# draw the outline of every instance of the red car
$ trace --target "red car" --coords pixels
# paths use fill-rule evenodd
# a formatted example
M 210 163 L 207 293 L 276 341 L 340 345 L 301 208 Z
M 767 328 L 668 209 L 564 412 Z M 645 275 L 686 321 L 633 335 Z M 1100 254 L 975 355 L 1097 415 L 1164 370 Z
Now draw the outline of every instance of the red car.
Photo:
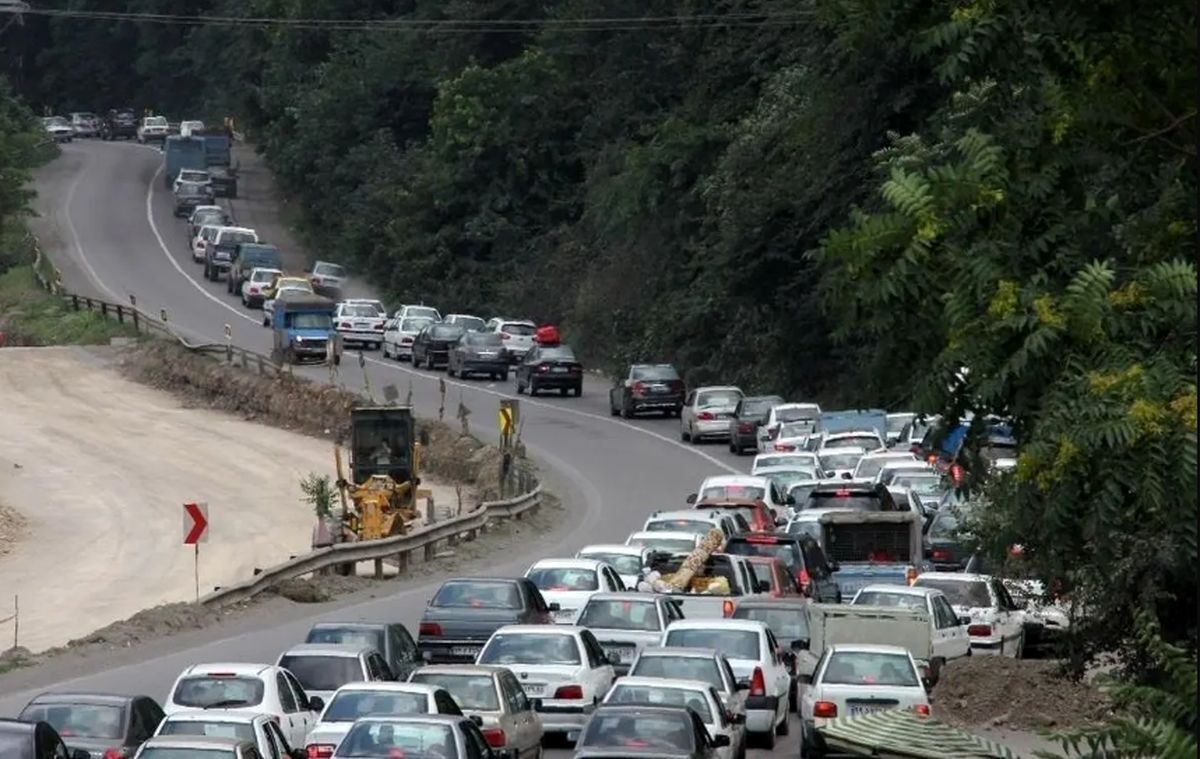
M 716 510 L 740 514 L 749 525 L 752 532 L 773 532 L 776 528 L 775 520 L 769 507 L 762 500 L 748 499 L 703 499 L 692 504 L 695 509 Z

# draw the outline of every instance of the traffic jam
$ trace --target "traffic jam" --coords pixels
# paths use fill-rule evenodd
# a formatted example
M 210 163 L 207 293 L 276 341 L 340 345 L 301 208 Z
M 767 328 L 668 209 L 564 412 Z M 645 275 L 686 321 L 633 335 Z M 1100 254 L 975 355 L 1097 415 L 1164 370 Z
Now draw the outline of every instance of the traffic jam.
M 708 476 L 673 507 L 652 511 L 622 543 L 599 543 L 537 559 L 520 577 L 459 576 L 447 579 L 433 592 L 420 620 L 321 622 L 270 662 L 197 662 L 180 672 L 164 704 L 147 697 L 63 692 L 36 697 L 19 718 L 54 726 L 73 758 L 211 759 L 199 751 L 206 737 L 234 738 L 239 758 L 409 757 L 531 759 L 549 748 L 573 747 L 576 756 L 741 759 L 749 749 L 774 749 L 783 742 L 810 758 L 833 752 L 827 736 L 844 721 L 879 714 L 937 715 L 929 695 L 947 664 L 966 656 L 1032 657 L 1050 653 L 1069 623 L 1060 599 L 1037 581 L 1002 577 L 970 550 L 969 515 L 982 505 L 959 494 L 970 419 L 944 431 L 938 418 L 873 410 L 831 410 L 773 395 L 749 396 L 733 385 L 687 388 L 674 366 L 636 363 L 614 381 L 607 404 L 614 417 L 660 414 L 678 421 L 680 442 L 727 444 L 731 453 L 752 456 L 749 474 Z M 299 361 L 304 339 L 322 342 L 318 357 L 330 358 L 331 344 L 351 344 L 459 378 L 513 379 L 517 393 L 582 395 L 584 368 L 553 327 L 525 319 L 448 314 L 418 303 L 388 311 L 379 300 L 339 298 L 348 273 L 338 264 L 319 261 L 303 273 L 287 274 L 279 251 L 216 205 L 198 205 L 186 214 L 193 260 L 248 309 L 260 309 L 282 358 Z M 982 460 L 995 472 L 1016 466 L 1016 443 L 1005 419 L 987 418 Z

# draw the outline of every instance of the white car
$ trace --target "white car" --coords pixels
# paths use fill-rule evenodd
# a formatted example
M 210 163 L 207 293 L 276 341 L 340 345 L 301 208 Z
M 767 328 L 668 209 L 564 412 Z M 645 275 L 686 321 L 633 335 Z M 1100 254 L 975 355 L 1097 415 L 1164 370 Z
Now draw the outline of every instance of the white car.
M 801 745 L 813 744 L 816 728 L 824 726 L 834 719 L 892 709 L 908 709 L 924 715 L 931 715 L 930 703 L 915 662 L 907 650 L 899 646 L 855 644 L 836 644 L 826 650 L 809 686 L 803 690 L 800 703 L 800 716 L 804 727 Z M 810 755 L 808 750 L 801 748 L 800 755 Z
M 691 532 L 705 537 L 711 530 L 719 530 L 727 538 L 739 532 L 749 531 L 749 524 L 740 524 L 732 515 L 716 511 L 706 511 L 699 508 L 690 510 L 656 511 L 648 518 L 641 528 L 641 532 Z
M 325 705 L 320 698 L 309 696 L 294 675 L 281 667 L 267 664 L 235 663 L 208 663 L 189 666 L 177 678 L 163 707 L 164 713 L 170 715 L 183 711 L 219 708 L 226 712 L 247 713 L 262 713 L 275 717 L 289 745 L 296 747 L 303 746 L 306 735 Z
M 882 452 L 868 453 L 862 457 L 852 473 L 852 479 L 857 481 L 874 482 L 876 476 L 885 465 L 895 462 L 917 463 L 918 459 L 909 451 L 888 451 Z
M 823 435 L 817 448 L 818 455 L 825 449 L 856 447 L 862 448 L 866 453 L 885 452 L 886 448 L 884 441 L 876 430 L 847 430 Z
M 167 715 L 158 726 L 153 736 L 194 736 L 232 738 L 254 742 L 263 759 L 292 759 L 291 752 L 295 749 L 303 750 L 303 744 L 293 747 L 284 735 L 279 722 L 269 714 L 249 712 L 237 712 L 218 709 L 182 711 Z
M 640 531 L 632 533 L 627 539 L 626 545 L 643 547 L 652 551 L 674 554 L 687 554 L 693 551 L 703 540 L 703 536 L 692 532 L 652 531 Z
M 309 757 L 330 757 L 357 719 L 367 717 L 419 714 L 462 714 L 460 707 L 446 689 L 430 684 L 391 682 L 359 682 L 342 685 L 333 693 L 317 721 L 307 736 L 305 748 Z
M 790 495 L 793 487 L 798 484 L 813 483 L 819 482 L 821 473 L 815 463 L 811 466 L 787 465 L 766 467 L 760 468 L 755 474 L 772 480 L 780 489 L 784 493 Z M 794 505 L 793 510 L 801 506 L 800 500 L 793 497 Z
M 288 293 L 303 293 L 312 294 L 312 289 L 296 285 L 286 285 L 275 290 L 273 296 L 263 301 L 263 327 L 271 327 L 273 323 L 273 313 L 275 300 L 282 295 Z
M 185 183 L 200 185 L 210 188 L 212 187 L 212 181 L 210 173 L 206 170 L 190 169 L 182 169 L 176 177 L 173 183 L 173 192 L 178 192 L 181 185 Z
M 75 135 L 79 137 L 94 137 L 99 134 L 100 120 L 95 114 L 88 112 L 78 112 L 70 114 L 70 122 Z
M 43 126 L 48 136 L 56 142 L 71 142 L 76 134 L 74 129 L 65 117 L 59 116 L 50 116 L 42 119 Z
M 766 451 L 771 449 L 770 443 L 775 439 L 781 425 L 788 422 L 797 423 L 802 423 L 810 427 L 810 432 L 815 430 L 819 423 L 820 416 L 822 412 L 819 404 L 811 403 L 783 403 L 772 407 L 766 418 L 756 431 L 759 451 Z
M 763 469 L 779 467 L 797 467 L 809 469 L 819 469 L 819 460 L 815 453 L 807 451 L 796 451 L 792 452 L 769 452 L 757 454 L 753 460 L 750 474 L 758 476 Z
M 748 686 L 745 704 L 746 728 L 752 738 L 757 738 L 767 749 L 774 749 L 776 735 L 788 735 L 789 695 L 791 688 L 791 673 L 780 655 L 781 649 L 774 635 L 766 624 L 758 620 L 732 619 L 685 619 L 671 623 L 664 634 L 662 646 L 669 647 L 714 649 L 724 654 L 738 681 L 738 687 Z
M 701 484 L 696 495 L 688 498 L 688 503 L 697 503 L 709 499 L 754 499 L 763 501 L 778 521 L 790 516 L 790 506 L 786 496 L 774 481 L 765 477 L 750 475 L 719 475 L 706 478 Z
M 738 403 L 745 394 L 740 388 L 733 386 L 708 386 L 695 389 L 687 394 L 680 415 L 680 436 L 683 441 L 698 444 L 705 439 L 728 439 L 730 434 L 730 421 Z
M 137 129 L 136 136 L 137 142 L 144 144 L 151 141 L 163 141 L 169 135 L 169 126 L 166 118 L 162 116 L 149 116 L 144 118 Z
M 440 322 L 444 320 L 437 308 L 421 305 L 403 305 L 393 314 L 394 318 L 402 319 L 411 318 L 422 318 L 434 322 Z
M 576 558 L 584 558 L 591 559 L 609 564 L 618 574 L 626 588 L 635 588 L 640 580 L 647 563 L 651 550 L 642 545 L 612 544 L 592 544 L 584 547 L 576 553 Z
M 901 412 L 899 413 L 890 413 L 886 415 L 886 442 L 890 448 L 901 442 L 901 437 L 902 433 L 917 417 L 917 413 L 907 412 Z
M 528 568 L 524 576 L 532 581 L 538 588 L 547 604 L 559 603 L 559 610 L 551 613 L 557 624 L 570 624 L 591 596 L 598 592 L 618 592 L 626 589 L 614 568 L 602 562 L 591 559 L 559 559 L 551 558 L 537 561 Z
M 723 734 L 729 738 L 729 745 L 717 749 L 714 755 L 720 759 L 733 759 L 744 755 L 746 740 L 745 715 L 732 713 L 727 710 L 715 688 L 708 682 L 683 679 L 669 679 L 650 677 L 626 677 L 617 681 L 604 699 L 604 704 L 626 704 L 688 707 L 695 711 L 705 725 L 711 739 Z
M 343 343 L 357 343 L 368 349 L 378 348 L 382 346 L 386 319 L 374 305 L 368 304 L 342 302 L 336 305 L 334 317 L 335 330 L 342 337 Z
M 494 332 L 500 334 L 506 353 L 509 357 L 510 363 L 519 363 L 533 347 L 535 343 L 534 339 L 537 327 L 534 322 L 526 320 L 515 320 L 492 318 L 485 326 L 485 331 Z
M 540 699 L 540 713 L 545 733 L 565 733 L 568 741 L 574 740 L 614 681 L 613 667 L 593 634 L 585 628 L 566 625 L 513 625 L 502 627 L 493 633 L 477 657 L 476 664 L 506 667 L 519 678 L 529 698 Z
M 240 295 L 242 303 L 245 307 L 262 306 L 265 302 L 265 294 L 276 277 L 284 276 L 280 269 L 257 267 L 252 269 L 246 280 L 242 283 Z
M 1023 657 L 1025 640 L 1024 629 L 1025 616 L 1002 583 L 992 576 L 957 572 L 926 572 L 917 576 L 913 586 L 932 588 L 942 591 L 959 617 L 969 618 L 967 629 L 973 655 L 1006 655 L 1018 658 Z
M 928 472 L 938 473 L 936 468 L 924 461 L 916 459 L 910 460 L 886 461 L 871 482 L 885 484 L 885 479 L 889 480 L 897 472 L 913 473 Z
M 341 289 L 347 276 L 345 269 L 340 265 L 331 262 L 321 261 L 316 261 L 307 273 L 314 290 L 329 291 L 337 291 Z
M 812 423 L 806 420 L 795 422 L 784 422 L 779 425 L 772 440 L 761 444 L 778 453 L 786 453 L 802 451 L 806 449 L 813 432 Z
M 191 249 L 193 262 L 198 263 L 204 263 L 206 251 L 208 245 L 215 237 L 217 230 L 222 228 L 216 225 L 204 225 L 198 231 L 191 244 Z
M 434 319 L 427 317 L 394 317 L 384 323 L 382 353 L 385 358 L 392 358 L 399 361 L 412 358 L 412 346 L 416 336 L 429 324 L 434 323 Z
M 866 452 L 862 447 L 838 447 L 819 450 L 818 457 L 823 474 L 822 479 L 850 479 L 859 462 Z
M 203 121 L 195 120 L 185 120 L 180 122 L 179 131 L 180 136 L 185 137 L 191 137 L 196 133 L 204 131 L 205 125 Z
M 394 680 L 394 676 L 381 653 L 372 647 L 357 645 L 318 643 L 303 643 L 290 648 L 280 655 L 277 665 L 290 671 L 312 697 L 317 697 L 327 703 L 337 689 L 348 683 Z
M 477 316 L 464 314 L 447 314 L 442 321 L 448 324 L 454 324 L 462 326 L 468 332 L 474 332 L 485 331 L 486 325 L 486 321 L 482 318 Z
M 365 305 L 373 307 L 383 319 L 387 320 L 387 311 L 382 301 L 377 299 L 357 298 L 351 298 L 341 301 L 344 303 L 354 305 Z
M 415 670 L 409 677 L 409 683 L 419 683 L 443 688 L 449 692 L 464 714 L 480 720 L 480 729 L 489 746 L 499 750 L 511 752 L 510 759 L 540 759 L 542 752 L 541 744 L 544 734 L 541 718 L 534 709 L 536 703 L 527 696 L 516 676 L 508 669 L 493 666 L 451 664 L 447 665 L 428 665 Z
M 860 589 L 851 601 L 851 605 L 864 605 L 882 607 L 913 608 L 923 610 L 929 615 L 932 631 L 932 658 L 928 663 L 927 677 L 932 685 L 937 683 L 942 668 L 947 662 L 970 655 L 971 647 L 966 625 L 966 617 L 960 618 L 942 591 L 929 587 L 881 584 L 867 586 Z

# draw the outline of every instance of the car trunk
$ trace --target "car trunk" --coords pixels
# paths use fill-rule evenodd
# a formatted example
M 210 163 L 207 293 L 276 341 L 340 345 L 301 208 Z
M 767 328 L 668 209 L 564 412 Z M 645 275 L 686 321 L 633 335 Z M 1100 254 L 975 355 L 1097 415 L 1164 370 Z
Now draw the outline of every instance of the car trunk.
M 513 663 L 503 665 L 518 677 L 525 692 L 530 698 L 554 699 L 556 690 L 564 685 L 582 685 L 583 681 L 580 665 L 534 665 Z
M 520 622 L 521 610 L 493 609 L 471 609 L 428 607 L 421 622 L 420 644 L 451 648 L 450 655 L 473 658 L 496 630 L 503 626 Z M 423 631 L 431 624 L 436 624 L 441 631 L 441 635 L 430 635 Z M 474 649 L 472 653 L 466 649 Z

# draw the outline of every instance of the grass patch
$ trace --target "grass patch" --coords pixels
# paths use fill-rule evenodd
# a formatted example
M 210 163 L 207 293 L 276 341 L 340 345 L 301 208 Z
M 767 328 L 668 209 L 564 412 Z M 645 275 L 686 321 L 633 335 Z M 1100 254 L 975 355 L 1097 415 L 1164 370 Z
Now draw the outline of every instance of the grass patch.
M 79 344 L 87 345 L 108 344 L 112 337 L 136 337 L 137 333 L 131 324 L 121 324 L 114 319 L 86 310 L 74 311 L 69 302 L 41 290 L 31 265 L 19 265 L 0 275 L 0 328 L 5 334 L 6 345 L 56 345 Z

